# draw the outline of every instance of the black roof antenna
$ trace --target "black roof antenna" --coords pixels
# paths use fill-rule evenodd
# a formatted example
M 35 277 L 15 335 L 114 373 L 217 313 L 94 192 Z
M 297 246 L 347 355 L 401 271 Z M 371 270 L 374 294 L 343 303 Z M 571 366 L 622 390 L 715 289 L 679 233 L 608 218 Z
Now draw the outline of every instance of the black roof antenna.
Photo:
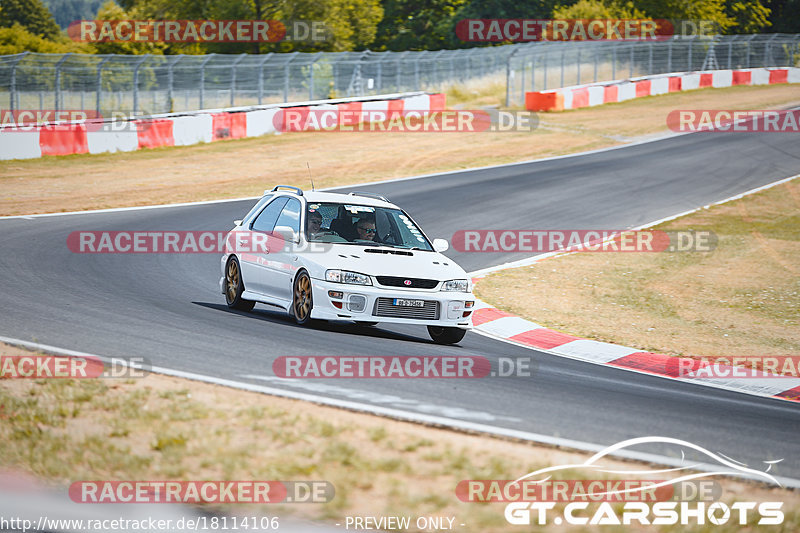
M 312 188 L 312 192 L 315 190 L 314 185 L 313 179 L 311 174 L 310 167 L 309 163 L 307 161 L 307 166 L 311 183 Z

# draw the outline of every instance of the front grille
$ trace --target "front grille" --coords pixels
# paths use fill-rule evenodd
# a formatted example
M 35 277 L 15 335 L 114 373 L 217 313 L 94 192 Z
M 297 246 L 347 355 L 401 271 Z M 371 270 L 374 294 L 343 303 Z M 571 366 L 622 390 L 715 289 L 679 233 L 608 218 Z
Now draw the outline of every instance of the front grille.
M 385 286 L 400 287 L 426 289 L 433 289 L 438 285 L 439 281 L 430 279 L 414 278 L 387 276 L 376 276 L 378 283 Z M 406 280 L 410 281 L 410 284 L 405 284 Z
M 439 320 L 439 302 L 426 300 L 423 307 L 403 307 L 393 305 L 393 298 L 385 298 L 381 297 L 376 300 L 373 310 L 373 315 L 381 317 L 416 319 Z

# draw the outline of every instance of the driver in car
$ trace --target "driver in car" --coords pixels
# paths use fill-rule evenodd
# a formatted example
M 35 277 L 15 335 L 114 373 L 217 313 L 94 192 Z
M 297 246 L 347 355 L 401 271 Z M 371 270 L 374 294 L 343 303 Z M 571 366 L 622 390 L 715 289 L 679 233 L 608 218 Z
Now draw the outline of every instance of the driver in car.
M 374 219 L 368 218 L 362 218 L 358 220 L 356 225 L 357 239 L 361 240 L 376 241 L 376 225 Z

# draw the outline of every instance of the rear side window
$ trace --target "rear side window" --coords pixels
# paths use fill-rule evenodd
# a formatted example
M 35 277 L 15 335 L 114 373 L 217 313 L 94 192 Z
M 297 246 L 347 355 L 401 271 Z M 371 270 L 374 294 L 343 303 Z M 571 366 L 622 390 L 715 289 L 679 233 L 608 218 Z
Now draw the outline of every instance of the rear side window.
M 263 232 L 272 232 L 275 226 L 282 209 L 289 199 L 285 197 L 279 197 L 270 203 L 257 217 L 253 223 L 251 230 Z
M 274 198 L 274 195 L 269 195 L 261 198 L 251 210 L 247 214 L 243 219 L 243 225 L 247 226 L 251 220 L 263 207 L 267 203 Z
M 301 203 L 292 197 L 288 202 L 283 209 L 274 227 L 281 226 L 287 226 L 293 229 L 295 233 L 299 233 L 300 229 L 300 219 Z

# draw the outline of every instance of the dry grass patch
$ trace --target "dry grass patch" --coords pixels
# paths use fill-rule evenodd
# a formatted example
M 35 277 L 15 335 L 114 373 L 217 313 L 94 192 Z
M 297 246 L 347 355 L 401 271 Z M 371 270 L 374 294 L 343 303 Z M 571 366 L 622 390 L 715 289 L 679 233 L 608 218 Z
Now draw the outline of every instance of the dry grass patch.
M 307 161 L 311 167 L 317 187 L 330 187 L 565 154 L 611 146 L 643 135 L 664 132 L 667 112 L 677 108 L 720 108 L 719 99 L 725 97 L 725 108 L 765 108 L 786 105 L 799 100 L 795 86 L 769 86 L 710 89 L 641 99 L 589 109 L 542 115 L 540 128 L 532 132 L 476 133 L 297 133 L 219 142 L 197 146 L 163 148 L 126 153 L 53 157 L 30 160 L 0 161 L 0 185 L 4 193 L 0 201 L 0 216 L 232 198 L 262 195 L 264 188 L 279 183 L 309 187 Z M 460 97 L 452 99 L 466 107 L 484 105 L 496 97 L 492 84 L 474 89 L 462 88 Z
M 306 403 L 153 374 L 139 380 L 0 380 L 0 468 L 21 469 L 62 487 L 75 480 L 328 480 L 335 485 L 336 497 L 328 504 L 222 508 L 229 512 L 309 519 L 330 522 L 342 521 L 346 515 L 456 516 L 456 524 L 466 523 L 465 531 L 507 532 L 502 505 L 459 502 L 454 491 L 458 482 L 467 479 L 513 479 L 538 467 L 583 462 L 587 455 L 517 442 L 432 428 Z M 725 501 L 784 501 L 788 524 L 800 524 L 796 511 L 800 504 L 798 493 L 721 478 Z M 2 355 L 30 354 L 21 349 L 0 344 Z M 559 472 L 559 479 L 585 479 L 585 472 Z M 630 469 L 630 465 L 617 460 L 607 466 Z M 631 531 L 625 526 L 608 531 Z M 739 529 L 720 527 L 723 532 Z

